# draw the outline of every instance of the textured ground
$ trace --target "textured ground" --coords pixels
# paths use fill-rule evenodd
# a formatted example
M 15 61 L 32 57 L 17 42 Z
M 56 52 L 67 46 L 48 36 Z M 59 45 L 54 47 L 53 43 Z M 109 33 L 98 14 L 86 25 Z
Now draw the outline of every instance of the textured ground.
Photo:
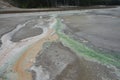
M 0 80 L 36 80 L 120 80 L 120 44 L 120 12 L 120 8 L 115 8 L 111 9 L 92 10 L 74 11 L 51 12 L 46 13 L 46 12 L 29 13 L 7 14 L 0 14 L 0 39 L 1 37 L 0 46 L 1 44 L 0 51 Z M 100 52 L 95 52 L 98 51 Z
M 48 80 L 46 79 L 49 75 L 49 80 L 117 80 L 117 76 L 113 73 L 111 73 L 115 71 L 110 68 L 107 68 L 107 67 L 96 62 L 94 62 L 86 60 L 83 58 L 82 57 L 80 58 L 72 51 L 68 48 L 63 46 L 60 42 L 55 42 L 57 43 L 52 43 L 51 46 L 47 47 L 42 53 L 38 53 L 42 55 L 39 55 L 36 59 L 36 63 L 35 63 L 37 70 L 35 71 L 40 71 L 41 73 L 40 72 L 41 75 L 39 76 L 34 76 L 35 78 L 35 79 L 39 80 L 41 78 L 43 80 Z M 43 77 L 43 75 L 46 75 L 46 77 Z M 39 73 L 37 73 L 35 74 L 38 75 Z M 32 74 L 34 75 L 34 73 Z
M 88 41 L 94 45 L 96 47 L 106 49 L 113 51 L 120 52 L 120 27 L 119 22 L 120 24 L 120 18 L 118 17 L 120 12 L 119 10 L 115 12 L 111 10 L 112 11 L 105 12 L 104 10 L 100 10 L 98 11 L 94 10 L 90 12 L 89 12 L 86 14 L 79 15 L 79 13 L 77 16 L 77 14 L 70 16 L 72 15 L 64 16 L 63 18 L 64 22 L 67 26 L 68 27 L 65 32 L 72 33 L 69 35 L 73 35 L 77 36 L 78 39 L 82 38 Z

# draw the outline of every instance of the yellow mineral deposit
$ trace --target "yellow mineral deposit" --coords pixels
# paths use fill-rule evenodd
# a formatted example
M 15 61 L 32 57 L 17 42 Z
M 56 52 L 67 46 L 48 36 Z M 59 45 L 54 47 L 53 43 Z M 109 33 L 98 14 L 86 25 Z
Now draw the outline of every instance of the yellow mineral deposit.
M 57 40 L 58 38 L 57 34 L 53 34 L 54 30 L 53 29 L 49 29 L 46 35 L 47 36 L 45 36 L 41 39 L 32 45 L 28 50 L 23 53 L 23 54 L 15 64 L 13 68 L 13 70 L 17 73 L 18 77 L 18 80 L 32 80 L 32 76 L 31 72 L 28 71 L 35 61 L 35 59 L 37 55 L 40 51 L 42 49 L 42 45 L 46 42 L 48 41 L 51 42 Z

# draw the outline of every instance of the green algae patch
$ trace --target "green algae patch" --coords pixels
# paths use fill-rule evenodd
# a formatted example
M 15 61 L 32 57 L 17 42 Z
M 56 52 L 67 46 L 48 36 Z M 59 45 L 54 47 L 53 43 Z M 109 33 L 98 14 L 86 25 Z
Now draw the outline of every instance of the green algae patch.
M 81 56 L 82 56 L 92 59 L 96 60 L 104 64 L 111 65 L 118 67 L 120 67 L 120 59 L 119 59 L 112 55 L 108 54 L 104 54 L 98 51 L 96 51 L 79 42 L 75 40 L 74 39 L 69 37 L 69 36 L 64 34 L 64 32 L 62 32 L 62 29 L 66 26 L 59 20 L 61 19 L 57 19 L 56 25 L 54 26 L 54 30 L 55 29 L 57 34 L 59 35 L 59 39 L 64 45 L 68 47 L 76 53 L 80 55 Z

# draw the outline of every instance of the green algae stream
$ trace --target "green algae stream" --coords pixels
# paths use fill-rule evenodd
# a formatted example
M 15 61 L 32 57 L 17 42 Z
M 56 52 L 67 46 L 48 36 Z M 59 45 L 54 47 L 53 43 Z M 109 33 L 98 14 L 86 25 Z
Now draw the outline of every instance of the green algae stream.
M 102 52 L 96 51 L 79 42 L 75 40 L 69 36 L 62 32 L 62 30 L 65 26 L 61 21 L 61 20 L 57 18 L 56 26 L 55 24 L 54 26 L 54 30 L 55 28 L 57 35 L 58 33 L 59 39 L 64 45 L 68 47 L 72 50 L 77 53 L 81 56 L 87 57 L 88 58 L 92 60 L 93 59 L 98 61 L 104 64 L 116 66 L 116 67 L 120 68 L 120 61 L 119 57 L 116 57 L 110 54 L 103 54 Z

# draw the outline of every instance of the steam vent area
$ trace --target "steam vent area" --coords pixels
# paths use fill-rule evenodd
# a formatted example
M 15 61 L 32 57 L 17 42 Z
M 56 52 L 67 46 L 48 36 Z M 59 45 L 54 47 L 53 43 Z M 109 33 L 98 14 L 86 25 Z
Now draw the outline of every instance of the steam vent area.
M 117 8 L 99 9 L 78 10 L 62 11 L 39 12 L 20 13 L 4 14 L 0 14 L 0 80 L 120 80 L 120 7 L 115 7 Z

